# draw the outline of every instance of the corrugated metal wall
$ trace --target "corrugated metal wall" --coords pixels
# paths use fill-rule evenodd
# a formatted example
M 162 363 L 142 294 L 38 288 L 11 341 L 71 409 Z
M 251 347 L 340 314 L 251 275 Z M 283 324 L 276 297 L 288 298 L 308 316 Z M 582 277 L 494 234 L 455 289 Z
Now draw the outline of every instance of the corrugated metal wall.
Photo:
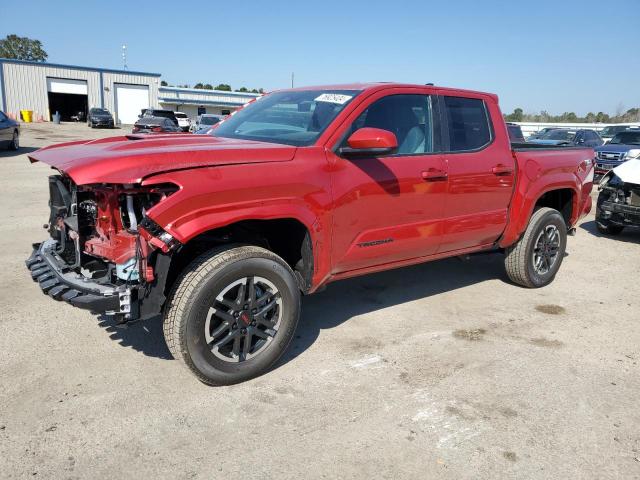
M 149 102 L 148 107 L 159 108 L 158 98 L 159 78 L 135 74 L 130 74 L 103 72 L 103 80 L 105 92 L 104 98 L 105 102 L 104 108 L 106 108 L 113 113 L 115 110 L 115 91 L 114 84 L 145 85 L 149 87 Z
M 215 90 L 186 89 L 171 87 L 160 87 L 159 91 L 159 95 L 162 99 L 166 99 L 167 102 L 171 100 L 196 102 L 200 101 L 207 102 L 219 102 L 222 104 L 231 104 L 240 106 L 259 96 L 258 94 L 219 91 Z
M 0 79 L 3 83 L 6 105 L 0 105 L 5 112 L 19 116 L 19 111 L 23 109 L 33 110 L 35 119 L 43 118 L 49 120 L 49 110 L 47 90 L 47 77 L 78 80 L 83 80 L 87 81 L 88 107 L 103 107 L 115 112 L 114 83 L 141 85 L 148 85 L 150 94 L 149 106 L 159 107 L 158 98 L 159 77 L 155 75 L 147 75 L 134 72 L 130 73 L 109 71 L 102 71 L 98 69 L 84 69 L 80 67 L 66 68 L 62 66 L 15 63 L 0 61 L 1 74 Z M 0 94 L 0 104 L 2 99 Z

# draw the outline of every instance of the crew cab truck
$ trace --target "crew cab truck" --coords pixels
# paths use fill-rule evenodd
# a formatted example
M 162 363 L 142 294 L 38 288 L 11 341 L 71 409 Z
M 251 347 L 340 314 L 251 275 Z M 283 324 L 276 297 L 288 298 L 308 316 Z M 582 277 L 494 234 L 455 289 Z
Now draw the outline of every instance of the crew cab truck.
M 231 384 L 257 376 L 272 366 L 289 345 L 301 314 L 301 294 L 311 294 L 334 280 L 474 252 L 504 251 L 506 271 L 511 281 L 529 288 L 543 287 L 553 281 L 563 260 L 567 238 L 581 217 L 590 212 L 594 153 L 591 148 L 511 145 L 496 95 L 434 86 L 379 83 L 293 89 L 270 93 L 231 116 L 208 136 L 132 135 L 52 146 L 33 152 L 30 161 L 48 164 L 58 172 L 49 178 L 50 200 L 49 239 L 37 244 L 26 264 L 42 290 L 53 298 L 127 322 L 163 314 L 165 339 L 174 357 L 183 362 L 201 381 L 213 385 Z

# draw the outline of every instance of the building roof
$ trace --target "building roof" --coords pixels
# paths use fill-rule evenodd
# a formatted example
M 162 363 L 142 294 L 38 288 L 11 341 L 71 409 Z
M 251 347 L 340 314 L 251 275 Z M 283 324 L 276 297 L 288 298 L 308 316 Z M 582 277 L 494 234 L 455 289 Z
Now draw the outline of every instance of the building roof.
M 0 58 L 0 64 L 4 63 L 21 64 L 45 67 L 61 68 L 109 73 L 127 74 L 132 75 L 137 75 L 157 77 L 161 77 L 161 73 L 138 72 L 140 71 L 125 70 L 111 69 L 73 65 L 44 62 L 30 61 L 4 58 Z

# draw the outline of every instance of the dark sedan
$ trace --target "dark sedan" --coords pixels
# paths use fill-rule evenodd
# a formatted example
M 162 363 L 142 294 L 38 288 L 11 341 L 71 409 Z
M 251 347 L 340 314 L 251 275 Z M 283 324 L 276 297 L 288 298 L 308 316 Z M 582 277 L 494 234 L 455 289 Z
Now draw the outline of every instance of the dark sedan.
M 0 148 L 7 148 L 11 150 L 18 150 L 19 144 L 20 127 L 19 123 L 7 117 L 4 113 L 0 111 Z
M 88 115 L 87 122 L 89 127 L 94 128 L 100 126 L 111 128 L 115 127 L 114 126 L 114 120 L 112 115 L 107 109 L 99 108 L 91 108 Z
M 171 119 L 163 117 L 142 117 L 135 124 L 132 131 L 134 133 L 181 133 L 182 129 L 175 123 Z
M 603 141 L 596 131 L 588 129 L 554 129 L 549 131 L 548 131 L 538 138 L 533 139 L 529 138 L 530 143 L 559 146 L 573 146 L 596 147 L 603 145 Z

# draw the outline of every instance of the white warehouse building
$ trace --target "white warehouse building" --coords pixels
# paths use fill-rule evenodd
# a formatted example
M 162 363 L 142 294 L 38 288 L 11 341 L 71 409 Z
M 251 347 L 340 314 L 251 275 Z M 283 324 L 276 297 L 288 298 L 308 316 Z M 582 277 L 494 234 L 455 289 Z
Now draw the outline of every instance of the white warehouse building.
M 118 70 L 7 59 L 0 58 L 0 110 L 19 119 L 21 110 L 33 111 L 33 121 L 50 121 L 56 112 L 60 113 L 62 121 L 68 121 L 82 111 L 85 115 L 88 109 L 96 107 L 108 109 L 114 116 L 116 123 L 125 124 L 134 124 L 143 108 L 164 108 L 183 112 L 192 117 L 202 113 L 227 114 L 260 95 L 248 93 L 166 87 L 161 86 L 161 74 L 126 70 Z

